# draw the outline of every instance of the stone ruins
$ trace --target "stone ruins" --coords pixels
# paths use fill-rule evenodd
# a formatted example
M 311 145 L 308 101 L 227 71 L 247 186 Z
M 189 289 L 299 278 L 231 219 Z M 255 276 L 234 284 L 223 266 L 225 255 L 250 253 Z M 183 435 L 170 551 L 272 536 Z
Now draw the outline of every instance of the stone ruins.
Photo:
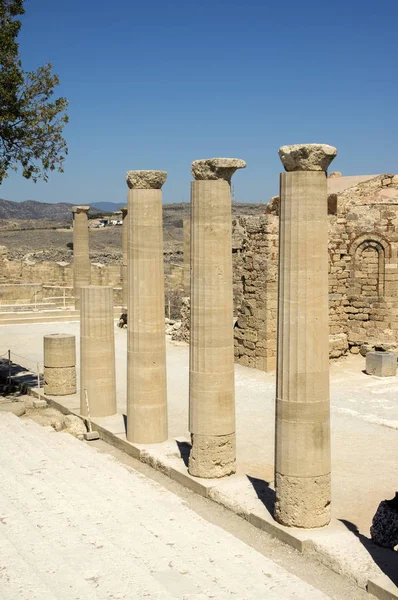
M 346 181 L 338 173 L 327 177 L 327 170 L 338 150 L 323 144 L 300 144 L 280 147 L 279 154 L 285 171 L 280 176 L 280 195 L 272 199 L 261 217 L 231 218 L 231 176 L 247 164 L 236 157 L 197 160 L 192 163 L 191 214 L 184 222 L 184 263 L 181 273 L 184 288 L 182 336 L 189 341 L 189 425 L 192 446 L 187 467 L 192 477 L 221 478 L 236 472 L 234 361 L 266 371 L 276 369 L 275 498 L 274 518 L 284 525 L 305 528 L 323 527 L 330 521 L 331 499 L 329 360 L 348 353 L 377 351 L 369 356 L 369 369 L 391 372 L 391 360 L 396 373 L 396 354 L 379 358 L 379 351 L 395 348 L 398 331 L 398 177 L 388 174 Z M 100 278 L 89 259 L 87 206 L 74 206 L 74 265 L 36 264 L 29 277 L 3 255 L 0 265 L 2 281 L 22 280 L 25 285 L 41 275 L 41 280 L 74 285 L 71 295 L 80 314 L 80 415 L 106 418 L 117 413 L 114 325 L 115 305 L 127 310 L 127 441 L 137 444 L 157 444 L 168 439 L 162 203 L 162 187 L 168 177 L 165 171 L 128 171 L 128 206 L 123 208 L 122 265 L 102 270 Z M 76 393 L 76 352 L 74 335 L 44 335 L 45 390 L 55 396 Z
M 329 327 L 329 357 L 335 359 L 348 353 L 358 353 L 366 343 L 365 351 L 377 348 L 385 350 L 396 347 L 398 333 L 398 175 L 381 175 L 361 178 L 347 177 L 328 177 L 328 187 Z M 234 330 L 236 361 L 244 365 L 268 371 L 276 368 L 278 263 L 279 197 L 267 204 L 266 214 L 259 217 L 242 217 L 233 221 L 234 286 L 236 323 Z

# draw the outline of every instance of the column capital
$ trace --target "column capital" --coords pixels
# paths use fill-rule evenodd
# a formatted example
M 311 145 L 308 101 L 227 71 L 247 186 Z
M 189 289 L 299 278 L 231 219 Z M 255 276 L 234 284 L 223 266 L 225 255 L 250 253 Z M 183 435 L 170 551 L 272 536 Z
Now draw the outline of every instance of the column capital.
M 223 179 L 229 182 L 237 169 L 244 168 L 246 167 L 246 163 L 244 160 L 235 158 L 211 158 L 209 159 L 201 159 L 193 161 L 191 168 L 191 172 L 195 180 L 212 180 Z
M 167 178 L 167 172 L 163 171 L 151 170 L 132 170 L 127 172 L 126 177 L 126 181 L 129 189 L 161 189 Z
M 122 216 L 123 218 L 127 215 L 128 211 L 128 206 L 122 206 L 124 207 L 120 207 L 121 213 L 122 211 Z
M 299 144 L 287 145 L 280 147 L 278 153 L 281 160 L 286 171 L 326 171 L 337 154 L 337 148 L 326 144 L 310 144 Z
M 73 206 L 71 210 L 72 210 L 72 213 L 86 213 L 89 211 L 90 207 L 89 205 L 76 205 L 78 206 Z

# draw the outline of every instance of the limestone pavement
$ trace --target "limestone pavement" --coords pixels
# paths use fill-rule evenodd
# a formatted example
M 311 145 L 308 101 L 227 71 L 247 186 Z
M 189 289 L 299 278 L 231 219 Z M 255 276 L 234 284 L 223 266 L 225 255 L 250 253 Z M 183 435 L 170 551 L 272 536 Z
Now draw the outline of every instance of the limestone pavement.
M 1 596 L 9 600 L 138 599 L 162 600 L 191 598 L 196 600 L 242 598 L 326 600 L 327 596 L 301 580 L 231 535 L 192 512 L 180 498 L 132 469 L 127 470 L 107 455 L 99 454 L 87 445 L 66 434 L 54 432 L 29 421 L 23 421 L 10 414 L 1 414 L 0 419 L 0 473 L 2 484 L 0 491 L 0 546 L 2 558 L 0 573 Z

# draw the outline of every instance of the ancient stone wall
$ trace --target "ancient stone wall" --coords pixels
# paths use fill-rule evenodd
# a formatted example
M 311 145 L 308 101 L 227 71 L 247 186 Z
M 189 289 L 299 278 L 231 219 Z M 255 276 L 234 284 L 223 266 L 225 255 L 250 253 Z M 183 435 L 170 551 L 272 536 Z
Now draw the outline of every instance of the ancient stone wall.
M 359 352 L 361 344 L 370 343 L 375 346 L 396 342 L 398 337 L 398 176 L 380 175 L 329 197 L 329 293 L 330 357 L 337 358 L 350 350 L 354 353 Z M 237 318 L 235 326 L 235 358 L 241 364 L 267 370 L 275 368 L 276 350 L 277 277 L 278 237 L 277 200 L 268 205 L 268 214 L 260 217 L 242 217 L 234 221 L 233 235 L 235 310 Z
M 0 300 L 2 304 L 26 304 L 53 298 L 56 305 L 62 306 L 64 294 L 68 300 L 73 294 L 73 264 L 62 262 L 48 262 L 16 261 L 7 260 L 7 248 L 0 247 Z M 98 263 L 91 263 L 91 280 L 93 285 L 114 286 L 114 293 L 115 305 L 120 305 L 121 299 L 120 265 L 116 264 L 105 265 Z
M 234 293 L 236 321 L 234 331 L 235 358 L 241 364 L 264 370 L 268 370 L 274 367 L 274 359 L 276 352 L 277 294 L 278 218 L 272 214 L 265 214 L 259 217 L 241 217 L 233 221 L 233 253 Z

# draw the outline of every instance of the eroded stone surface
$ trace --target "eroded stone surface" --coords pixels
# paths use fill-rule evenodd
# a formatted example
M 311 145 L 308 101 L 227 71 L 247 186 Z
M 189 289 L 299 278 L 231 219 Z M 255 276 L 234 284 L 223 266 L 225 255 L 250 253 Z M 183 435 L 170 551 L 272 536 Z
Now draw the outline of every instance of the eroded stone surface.
M 279 149 L 278 153 L 286 171 L 327 171 L 330 164 L 337 154 L 337 148 L 326 144 L 294 144 L 283 146 Z
M 77 390 L 76 383 L 76 369 L 74 365 L 73 367 L 44 367 L 44 390 L 46 394 L 55 396 L 70 395 L 75 394 Z
M 281 475 L 276 473 L 276 496 L 274 514 L 276 520 L 280 523 L 286 526 L 305 528 L 312 528 L 326 526 L 330 521 L 331 516 L 330 497 L 331 480 L 330 475 L 315 477 L 296 477 Z M 282 504 L 280 498 L 284 498 Z
M 200 159 L 193 162 L 191 168 L 191 173 L 196 180 L 212 180 L 223 179 L 229 182 L 236 169 L 245 168 L 247 163 L 243 160 L 235 158 L 212 158 L 210 159 Z
M 130 189 L 161 189 L 167 178 L 167 172 L 163 171 L 149 170 L 133 170 L 127 172 L 126 176 L 126 180 L 127 184 Z
M 204 478 L 218 478 L 233 474 L 236 470 L 235 433 L 222 436 L 207 436 L 195 434 L 191 434 L 192 442 L 192 448 L 189 460 L 189 473 L 194 476 Z
M 64 421 L 65 429 L 63 429 L 63 433 L 68 433 L 79 439 L 83 440 L 83 436 L 87 431 L 86 425 L 82 419 L 75 415 L 65 415 Z

